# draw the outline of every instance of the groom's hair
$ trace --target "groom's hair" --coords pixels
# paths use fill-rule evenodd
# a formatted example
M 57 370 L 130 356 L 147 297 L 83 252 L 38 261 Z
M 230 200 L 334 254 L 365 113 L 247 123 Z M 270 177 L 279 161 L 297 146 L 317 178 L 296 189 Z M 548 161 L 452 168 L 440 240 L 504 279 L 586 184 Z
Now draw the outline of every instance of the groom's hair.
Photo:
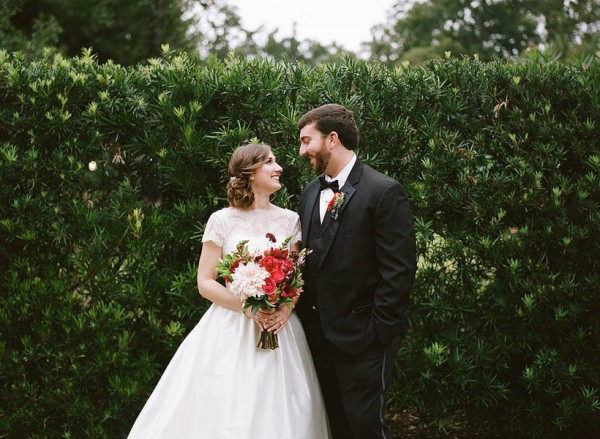
M 251 206 L 254 200 L 254 194 L 250 182 L 250 178 L 266 161 L 271 151 L 270 146 L 263 144 L 247 144 L 236 149 L 233 153 L 229 161 L 228 170 L 230 177 L 227 187 L 227 196 L 230 207 L 242 208 Z
M 337 104 L 326 104 L 317 108 L 310 110 L 301 117 L 297 124 L 297 128 L 300 130 L 308 124 L 315 123 L 315 128 L 320 131 L 323 135 L 327 135 L 333 131 L 337 133 L 338 137 L 343 145 L 348 149 L 353 150 L 358 146 L 359 140 L 359 131 L 352 111 L 341 105 Z

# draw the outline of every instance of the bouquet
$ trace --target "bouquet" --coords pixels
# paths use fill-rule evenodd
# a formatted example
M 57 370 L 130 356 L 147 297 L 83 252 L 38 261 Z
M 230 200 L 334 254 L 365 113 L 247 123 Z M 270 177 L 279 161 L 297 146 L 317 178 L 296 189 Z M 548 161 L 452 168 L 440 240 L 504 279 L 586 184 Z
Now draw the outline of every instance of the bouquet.
M 302 291 L 303 280 L 301 270 L 309 251 L 305 249 L 299 252 L 290 252 L 287 248 L 292 237 L 287 237 L 278 248 L 273 246 L 264 252 L 255 254 L 250 253 L 247 246 L 248 240 L 240 242 L 233 253 L 225 255 L 216 266 L 217 273 L 224 281 L 229 290 L 237 297 L 244 302 L 243 311 L 251 308 L 253 315 L 260 309 L 274 310 L 283 304 L 291 305 L 293 297 L 299 296 Z M 261 349 L 274 349 L 278 348 L 277 334 L 263 330 L 257 347 Z M 273 234 L 267 232 L 266 237 L 273 245 L 277 242 Z

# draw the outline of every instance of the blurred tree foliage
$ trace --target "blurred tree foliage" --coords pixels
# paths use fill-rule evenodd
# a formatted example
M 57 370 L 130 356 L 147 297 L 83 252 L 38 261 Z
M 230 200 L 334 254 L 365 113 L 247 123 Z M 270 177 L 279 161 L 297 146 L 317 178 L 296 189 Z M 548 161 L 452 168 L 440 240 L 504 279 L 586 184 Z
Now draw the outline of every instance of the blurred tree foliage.
M 386 24 L 373 28 L 373 40 L 370 45 L 371 58 L 393 64 L 403 60 L 419 63 L 431 58 L 441 58 L 447 50 L 457 54 L 476 55 L 485 60 L 495 57 L 511 58 L 517 56 L 533 46 L 552 47 L 558 55 L 565 58 L 584 55 L 592 55 L 600 49 L 600 5 L 598 0 L 474 0 L 397 0 Z
M 173 1 L 155 0 L 133 0 L 126 2 L 116 2 L 112 0 L 100 0 L 92 2 L 81 0 L 8 0 L 0 3 L 0 46 L 10 51 L 20 51 L 27 59 L 42 55 L 45 48 L 68 55 L 79 55 L 82 49 L 92 47 L 100 62 L 110 60 L 122 65 L 132 65 L 159 55 L 161 44 L 167 44 L 173 49 L 206 59 L 211 55 L 223 60 L 233 50 L 242 55 L 280 60 L 301 61 L 314 64 L 341 58 L 345 51 L 337 45 L 325 45 L 313 40 L 300 40 L 294 35 L 287 37 L 278 37 L 278 29 L 266 32 L 263 27 L 253 30 L 244 29 L 236 9 L 223 0 L 177 0 Z
M 6 0 L 0 4 L 0 46 L 10 51 L 18 50 L 25 56 L 30 58 L 41 55 L 45 47 L 71 55 L 78 55 L 82 48 L 92 47 L 100 61 L 112 60 L 118 64 L 131 65 L 159 55 L 162 43 L 207 61 L 211 55 L 224 60 L 231 51 L 244 56 L 318 64 L 356 55 L 335 44 L 324 44 L 312 39 L 298 39 L 294 31 L 291 36 L 278 36 L 278 29 L 245 29 L 236 8 L 224 0 L 177 0 L 167 2 L 163 0 L 136 0 L 120 3 L 109 0 L 100 0 L 90 3 L 80 0 Z M 552 48 L 555 58 L 589 57 L 600 49 L 600 0 L 565 1 L 561 0 L 397 0 L 390 13 L 388 21 L 372 28 L 372 41 L 363 43 L 363 50 L 370 58 L 392 65 L 405 60 L 417 63 L 433 58 L 442 58 L 447 50 L 457 54 L 478 55 L 484 60 L 499 56 L 504 58 L 517 57 L 533 47 Z
M 354 55 L 342 47 L 336 44 L 325 45 L 315 40 L 309 39 L 299 40 L 294 29 L 292 36 L 278 38 L 278 30 L 271 31 L 265 37 L 262 27 L 255 31 L 246 31 L 246 40 L 235 51 L 240 56 L 244 55 L 271 59 L 275 60 L 300 61 L 310 64 L 319 64 L 325 62 L 338 61 L 345 57 Z
M 100 60 L 104 61 L 111 59 L 119 64 L 130 65 L 160 54 L 160 46 L 164 43 L 183 51 L 191 52 L 202 37 L 201 33 L 189 29 L 192 22 L 192 15 L 183 16 L 195 7 L 209 12 L 220 7 L 219 0 L 212 0 L 200 2 L 192 0 L 132 0 L 125 2 L 116 2 L 112 0 L 96 0 L 92 2 L 81 0 L 9 0 L 1 4 L 0 35 L 3 47 L 9 50 L 20 50 L 27 56 L 33 57 L 41 54 L 41 50 L 46 46 L 73 56 L 79 54 L 82 48 L 92 47 Z

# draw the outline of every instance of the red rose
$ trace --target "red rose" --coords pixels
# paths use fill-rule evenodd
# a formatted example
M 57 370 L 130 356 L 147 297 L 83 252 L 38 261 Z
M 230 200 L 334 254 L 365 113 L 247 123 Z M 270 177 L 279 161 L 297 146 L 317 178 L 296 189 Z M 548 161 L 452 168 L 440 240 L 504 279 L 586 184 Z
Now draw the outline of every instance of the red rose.
M 284 272 L 288 272 L 289 271 L 294 267 L 294 263 L 291 261 L 287 259 L 286 259 L 281 262 L 281 268 Z
M 266 295 L 270 296 L 271 295 L 277 290 L 277 286 L 275 282 L 272 277 L 266 279 L 262 287 L 262 288 Z
M 285 274 L 281 269 L 277 269 L 277 270 L 271 273 L 271 278 L 272 278 L 274 282 L 278 283 L 284 280 L 285 278 Z
M 264 267 L 269 273 L 273 274 L 275 271 L 280 270 L 281 262 L 281 261 L 272 256 L 266 256 L 262 259 L 261 263 L 262 267 Z

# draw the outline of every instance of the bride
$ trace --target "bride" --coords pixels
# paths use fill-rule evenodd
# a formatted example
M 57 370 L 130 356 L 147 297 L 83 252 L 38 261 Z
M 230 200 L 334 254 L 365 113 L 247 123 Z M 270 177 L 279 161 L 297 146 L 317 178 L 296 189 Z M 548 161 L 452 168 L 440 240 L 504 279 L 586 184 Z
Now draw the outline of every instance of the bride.
M 272 232 L 280 243 L 290 235 L 291 250 L 299 251 L 300 225 L 297 213 L 271 205 L 270 196 L 282 187 L 279 180 L 282 171 L 268 145 L 249 144 L 235 150 L 229 162 L 228 207 L 213 213 L 206 224 L 198 267 L 197 283 L 200 294 L 213 303 L 196 326 L 181 344 L 138 417 L 129 435 L 128 439 L 241 439 L 320 439 L 329 437 L 327 418 L 318 381 L 302 327 L 292 307 L 283 305 L 273 313 L 242 311 L 242 302 L 216 280 L 216 264 L 225 254 L 233 252 L 240 240 L 247 240 L 250 253 L 265 250 L 271 245 L 265 235 Z M 278 333 L 279 349 L 263 350 L 256 348 L 262 329 Z

